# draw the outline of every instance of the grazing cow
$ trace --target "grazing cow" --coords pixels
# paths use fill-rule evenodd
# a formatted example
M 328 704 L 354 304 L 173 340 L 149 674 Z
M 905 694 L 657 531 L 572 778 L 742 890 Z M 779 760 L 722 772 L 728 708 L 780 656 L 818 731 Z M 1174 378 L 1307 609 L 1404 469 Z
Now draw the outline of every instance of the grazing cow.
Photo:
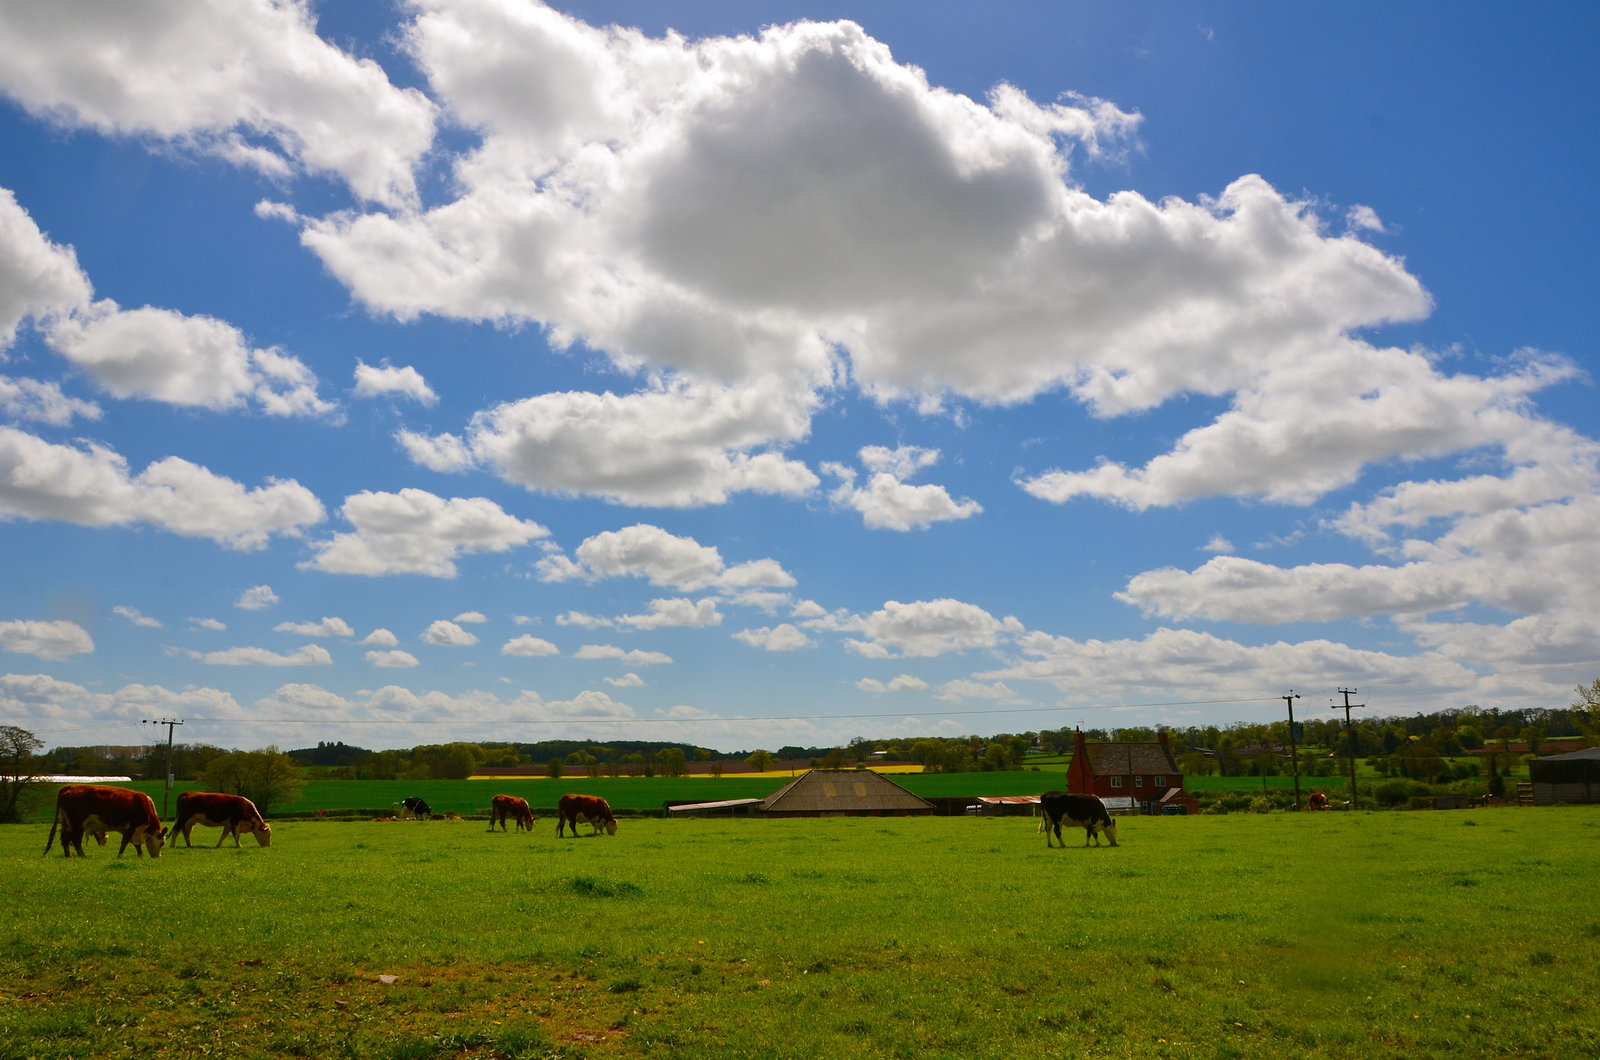
M 422 798 L 413 796 L 405 799 L 400 803 L 401 811 L 399 816 L 403 819 L 409 814 L 413 816 L 425 819 L 432 815 L 432 810 Z
M 179 834 L 184 838 L 186 846 L 192 846 L 190 835 L 195 824 L 223 828 L 217 847 L 230 835 L 235 839 L 236 848 L 240 847 L 240 832 L 253 834 L 259 845 L 265 847 L 271 844 L 270 825 L 264 820 L 251 800 L 237 795 L 207 792 L 185 792 L 178 795 L 175 821 L 171 828 L 171 841 L 175 844 Z
M 608 835 L 616 835 L 617 822 L 605 799 L 598 796 L 574 794 L 566 794 L 561 797 L 558 806 L 558 837 L 563 835 L 565 826 L 570 823 L 573 837 L 577 837 L 577 827 L 580 820 L 591 824 L 596 835 L 603 828 Z
M 505 794 L 498 794 L 493 797 L 491 804 L 491 822 L 488 830 L 493 832 L 498 822 L 502 831 L 506 831 L 505 821 L 509 817 L 515 820 L 518 831 L 526 830 L 531 832 L 533 828 L 534 816 L 529 805 L 525 799 Z
M 1329 798 L 1324 792 L 1312 792 L 1308 799 L 1309 809 L 1315 811 L 1327 810 L 1329 807 Z
M 149 795 L 129 789 L 91 785 L 65 785 L 58 790 L 55 815 L 44 853 L 48 855 L 59 826 L 64 855 L 70 858 L 74 850 L 83 858 L 82 840 L 86 831 L 103 841 L 104 833 L 117 832 L 123 837 L 117 856 L 122 857 L 131 842 L 141 858 L 146 850 L 153 859 L 159 856 L 167 835 Z
M 1086 831 L 1085 847 L 1093 839 L 1096 846 L 1100 845 L 1099 833 L 1103 830 L 1113 848 L 1117 846 L 1116 823 L 1100 798 L 1094 795 L 1056 791 L 1044 793 L 1041 797 L 1041 808 L 1044 815 L 1047 847 L 1051 846 L 1052 832 L 1057 843 L 1064 847 L 1061 831 L 1062 822 L 1083 827 Z

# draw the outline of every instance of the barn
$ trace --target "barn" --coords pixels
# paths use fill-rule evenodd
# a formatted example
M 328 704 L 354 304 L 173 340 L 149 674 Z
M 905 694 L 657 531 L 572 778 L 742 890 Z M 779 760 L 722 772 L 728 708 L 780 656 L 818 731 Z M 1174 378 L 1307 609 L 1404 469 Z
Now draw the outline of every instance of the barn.
M 868 769 L 836 770 L 810 769 L 762 801 L 760 812 L 771 817 L 874 816 L 933 815 L 933 803 L 914 794 L 880 774 Z
M 1167 806 L 1183 805 L 1190 814 L 1198 811 L 1197 800 L 1183 788 L 1182 774 L 1172 754 L 1166 732 L 1158 732 L 1156 741 L 1088 743 L 1080 730 L 1075 733 L 1074 752 L 1068 767 L 1067 791 L 1098 795 L 1110 806 L 1119 803 L 1146 813 L 1162 813 Z
M 1548 805 L 1556 803 L 1600 803 L 1600 748 L 1587 748 L 1579 751 L 1529 760 L 1528 764 L 1535 805 Z

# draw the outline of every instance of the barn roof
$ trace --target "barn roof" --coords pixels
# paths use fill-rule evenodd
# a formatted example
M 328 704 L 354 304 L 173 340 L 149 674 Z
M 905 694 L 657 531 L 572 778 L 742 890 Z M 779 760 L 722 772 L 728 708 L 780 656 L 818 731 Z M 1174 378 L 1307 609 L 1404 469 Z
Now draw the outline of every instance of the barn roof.
M 1600 759 L 1600 747 L 1592 747 L 1571 752 L 1535 759 L 1535 761 L 1548 762 L 1579 761 Z
M 934 805 L 870 769 L 834 770 L 810 769 L 771 795 L 762 803 L 761 809 L 768 814 L 779 813 L 809 814 L 824 813 L 930 813 Z
M 1109 743 L 1087 744 L 1087 750 L 1095 776 L 1107 776 L 1137 774 L 1175 774 L 1180 771 L 1167 746 L 1158 742 L 1140 742 L 1136 743 Z

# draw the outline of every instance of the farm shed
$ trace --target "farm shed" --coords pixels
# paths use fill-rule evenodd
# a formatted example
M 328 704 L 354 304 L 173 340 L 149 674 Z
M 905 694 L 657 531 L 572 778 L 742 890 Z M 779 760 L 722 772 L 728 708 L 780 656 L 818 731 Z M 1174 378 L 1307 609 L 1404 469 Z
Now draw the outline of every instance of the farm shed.
M 1074 752 L 1067 771 L 1067 791 L 1099 795 L 1103 800 L 1126 799 L 1146 807 L 1145 812 L 1160 813 L 1163 807 L 1177 803 L 1189 806 L 1188 813 L 1197 812 L 1195 801 L 1183 788 L 1182 775 L 1172 754 L 1165 731 L 1159 732 L 1156 741 L 1088 743 L 1080 730 L 1075 733 Z
M 1583 750 L 1530 760 L 1528 764 L 1535 805 L 1546 805 L 1557 803 L 1589 803 L 1600 802 L 1600 748 L 1588 748 Z
M 749 798 L 739 799 L 681 803 L 667 803 L 665 808 L 668 817 L 691 816 L 747 816 L 760 805 L 762 799 Z
M 1037 814 L 1041 796 L 1033 795 L 1020 796 L 980 796 L 975 799 L 981 816 L 1032 816 Z
M 934 805 L 872 770 L 834 770 L 810 769 L 762 801 L 760 809 L 767 816 L 886 816 L 933 815 Z

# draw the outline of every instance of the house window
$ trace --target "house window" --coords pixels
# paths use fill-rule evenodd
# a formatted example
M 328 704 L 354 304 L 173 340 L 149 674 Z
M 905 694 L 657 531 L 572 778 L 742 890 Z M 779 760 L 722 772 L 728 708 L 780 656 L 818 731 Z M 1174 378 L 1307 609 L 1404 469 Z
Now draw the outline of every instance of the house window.
M 1119 776 L 1115 776 L 1110 778 L 1112 788 L 1119 789 L 1123 787 L 1123 777 Z
M 1153 777 L 1153 786 L 1158 787 L 1166 787 L 1167 785 L 1166 779 L 1164 775 L 1157 775 Z
M 1135 776 L 1134 781 L 1135 787 L 1143 787 L 1143 776 Z

